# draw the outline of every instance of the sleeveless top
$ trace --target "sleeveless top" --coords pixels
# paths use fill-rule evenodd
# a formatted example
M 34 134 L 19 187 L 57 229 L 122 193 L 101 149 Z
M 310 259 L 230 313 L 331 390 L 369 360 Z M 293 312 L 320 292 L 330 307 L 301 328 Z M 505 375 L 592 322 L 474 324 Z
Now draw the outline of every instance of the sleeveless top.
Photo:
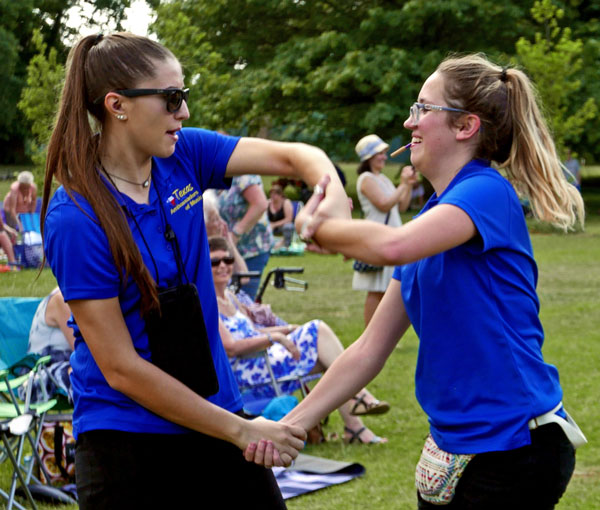
M 271 223 L 274 222 L 278 221 L 284 218 L 284 208 L 282 203 L 282 207 L 277 211 L 273 213 L 271 210 L 270 206 L 267 208 L 268 218 Z
M 44 298 L 36 310 L 32 323 L 29 336 L 29 345 L 28 352 L 35 353 L 40 353 L 44 348 L 51 347 L 57 350 L 71 351 L 70 345 L 62 332 L 59 328 L 48 325 L 45 318 L 48 303 L 50 299 L 57 292 L 56 290 Z

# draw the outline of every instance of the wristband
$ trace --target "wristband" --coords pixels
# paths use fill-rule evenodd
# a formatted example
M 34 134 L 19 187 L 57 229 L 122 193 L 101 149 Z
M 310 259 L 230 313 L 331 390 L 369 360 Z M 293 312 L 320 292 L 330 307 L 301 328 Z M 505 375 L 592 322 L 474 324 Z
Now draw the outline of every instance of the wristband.
M 236 231 L 236 226 L 238 225 L 234 225 L 231 229 L 231 231 L 236 237 L 240 238 L 243 234 L 244 233 L 238 233 L 238 231 Z
M 271 334 L 267 332 L 265 333 L 270 344 L 272 345 L 276 342 L 274 342 Z

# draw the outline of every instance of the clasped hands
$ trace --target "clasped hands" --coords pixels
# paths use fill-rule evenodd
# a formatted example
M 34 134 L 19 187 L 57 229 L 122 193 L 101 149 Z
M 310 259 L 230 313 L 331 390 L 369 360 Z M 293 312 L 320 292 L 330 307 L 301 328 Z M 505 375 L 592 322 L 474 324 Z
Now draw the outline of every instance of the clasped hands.
M 304 447 L 307 436 L 306 431 L 301 427 L 281 422 L 276 422 L 260 417 L 247 422 L 246 435 L 241 440 L 243 444 L 239 445 L 244 449 L 243 455 L 246 460 L 269 468 L 276 467 L 286 467 L 290 465 Z
M 331 253 L 316 242 L 313 237 L 323 222 L 329 219 L 336 218 L 351 219 L 350 211 L 352 210 L 352 200 L 343 193 L 329 194 L 327 192 L 331 179 L 329 175 L 324 175 L 314 189 L 313 195 L 300 210 L 296 216 L 295 225 L 297 231 L 302 241 L 307 242 L 307 250 L 319 253 Z

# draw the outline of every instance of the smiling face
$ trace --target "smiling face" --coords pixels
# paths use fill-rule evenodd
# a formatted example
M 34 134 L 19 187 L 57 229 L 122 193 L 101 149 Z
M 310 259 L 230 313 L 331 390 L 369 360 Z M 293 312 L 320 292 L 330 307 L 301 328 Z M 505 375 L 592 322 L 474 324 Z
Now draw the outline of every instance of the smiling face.
M 381 172 L 385 165 L 387 158 L 386 150 L 384 150 L 371 157 L 369 164 L 372 172 L 377 173 Z
M 152 156 L 164 158 L 173 154 L 178 137 L 177 132 L 182 128 L 182 122 L 189 118 L 189 111 L 185 100 L 177 112 L 171 113 L 167 111 L 165 97 L 161 95 L 147 95 L 149 96 L 131 97 L 119 96 L 122 103 L 123 111 L 127 117 L 126 123 L 128 142 L 132 149 L 138 153 L 142 158 Z M 154 77 L 144 79 L 135 84 L 135 88 L 159 89 L 178 88 L 184 88 L 183 76 L 180 64 L 176 59 L 170 58 L 156 62 Z
M 223 285 L 227 285 L 231 279 L 233 272 L 233 264 L 228 264 L 222 259 L 227 259 L 232 258 L 228 250 L 215 250 L 210 252 L 212 274 L 214 283 L 216 286 Z M 212 261 L 218 261 L 219 261 L 218 265 L 212 265 Z
M 414 124 L 410 116 L 404 123 L 404 127 L 412 131 L 411 150 L 411 164 L 426 176 L 435 171 L 443 164 L 445 158 L 456 149 L 456 130 L 450 126 L 448 117 L 449 113 L 445 111 L 429 111 L 421 110 L 418 124 Z M 419 94 L 418 102 L 444 106 L 448 106 L 444 97 L 444 77 L 435 71 L 425 82 Z

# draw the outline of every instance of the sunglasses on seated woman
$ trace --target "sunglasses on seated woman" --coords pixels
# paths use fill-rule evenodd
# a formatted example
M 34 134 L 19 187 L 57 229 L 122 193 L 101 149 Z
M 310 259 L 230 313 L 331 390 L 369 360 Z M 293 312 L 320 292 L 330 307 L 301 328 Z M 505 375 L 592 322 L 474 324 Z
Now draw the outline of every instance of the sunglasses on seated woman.
M 124 89 L 114 90 L 115 93 L 128 97 L 137 97 L 151 95 L 160 95 L 164 96 L 166 103 L 166 108 L 169 113 L 176 113 L 181 107 L 184 100 L 188 103 L 189 93 L 189 88 L 184 89 L 174 88 L 167 89 Z M 105 96 L 97 98 L 93 104 L 97 104 L 103 100 Z
M 228 257 L 216 258 L 211 258 L 211 267 L 215 267 L 219 266 L 221 262 L 223 262 L 227 265 L 232 265 L 234 262 L 234 257 L 230 256 L 226 256 Z

